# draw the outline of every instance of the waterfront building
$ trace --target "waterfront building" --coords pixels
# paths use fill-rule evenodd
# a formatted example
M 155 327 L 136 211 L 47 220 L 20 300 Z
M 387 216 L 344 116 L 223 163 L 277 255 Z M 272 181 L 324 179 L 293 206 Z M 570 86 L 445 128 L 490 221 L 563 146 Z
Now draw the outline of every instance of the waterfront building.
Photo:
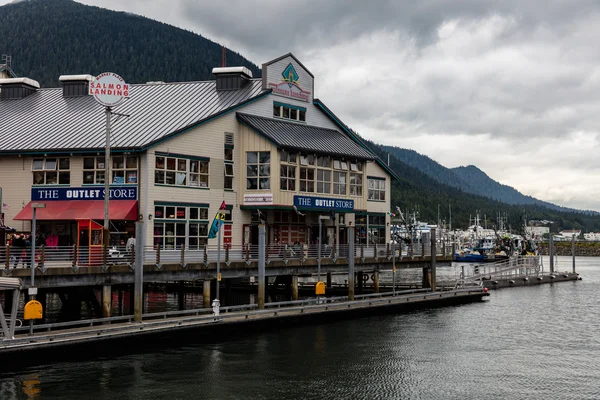
M 314 96 L 314 76 L 295 56 L 287 54 L 262 65 L 262 78 L 257 78 L 245 67 L 226 67 L 213 69 L 215 80 L 196 82 L 131 84 L 129 98 L 113 110 L 116 114 L 112 116 L 110 176 L 105 177 L 105 110 L 89 94 L 91 75 L 60 76 L 61 88 L 44 89 L 32 79 L 4 76 L 0 81 L 0 183 L 9 209 L 5 209 L 5 224 L 23 232 L 31 232 L 32 202 L 45 202 L 46 208 L 37 210 L 38 233 L 54 238 L 49 242 L 56 245 L 96 245 L 102 242 L 103 199 L 105 178 L 111 181 L 110 213 L 110 245 L 123 244 L 134 231 L 134 221 L 144 221 L 145 242 L 167 248 L 196 248 L 207 243 L 210 223 L 224 201 L 228 210 L 223 231 L 223 245 L 239 246 L 258 243 L 258 225 L 266 223 L 268 243 L 307 243 L 316 242 L 321 215 L 323 241 L 330 244 L 346 244 L 348 239 L 348 226 L 355 224 L 357 242 L 389 243 L 390 185 L 395 175 L 323 102 Z

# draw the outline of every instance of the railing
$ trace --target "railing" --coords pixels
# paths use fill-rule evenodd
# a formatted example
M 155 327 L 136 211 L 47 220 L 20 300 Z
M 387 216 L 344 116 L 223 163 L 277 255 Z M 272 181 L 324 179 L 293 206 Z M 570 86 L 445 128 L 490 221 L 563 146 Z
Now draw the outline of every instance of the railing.
M 473 269 L 471 273 L 466 273 L 461 271 L 457 286 L 466 285 L 471 285 L 478 282 L 480 283 L 485 280 L 506 280 L 526 276 L 539 276 L 541 269 L 541 256 L 517 256 L 502 261 L 486 264 L 479 264 L 472 267 Z
M 144 322 L 160 321 L 178 317 L 199 321 L 216 321 L 240 316 L 240 312 L 247 318 L 252 315 L 267 314 L 277 314 L 278 312 L 293 311 L 303 312 L 307 310 L 322 308 L 323 306 L 341 304 L 349 301 L 347 296 L 313 298 L 293 301 L 265 303 L 265 309 L 259 310 L 257 304 L 249 304 L 234 306 L 220 307 L 220 317 L 214 317 L 212 308 L 203 308 L 189 310 L 142 314 L 142 318 Z M 358 305 L 366 303 L 370 304 L 382 302 L 389 302 L 394 298 L 399 297 L 407 301 L 432 297 L 442 297 L 445 292 L 433 292 L 429 289 L 414 289 L 399 291 L 359 295 L 355 295 L 355 300 L 349 303 Z M 33 326 L 34 331 L 39 332 L 45 331 L 49 332 L 57 329 L 91 327 L 105 324 L 124 323 L 130 323 L 134 321 L 134 315 L 121 316 L 36 325 Z M 455 293 L 481 291 L 478 289 L 460 289 L 451 291 Z M 23 333 L 29 330 L 28 326 L 15 328 L 15 333 Z M 86 332 L 80 331 L 83 336 Z
M 142 257 L 144 264 L 162 265 L 175 263 L 184 266 L 191 263 L 215 263 L 220 256 L 220 261 L 225 263 L 236 262 L 256 262 L 258 258 L 258 245 L 242 245 L 234 246 L 227 244 L 221 248 L 220 255 L 216 244 L 195 246 L 144 246 Z M 36 248 L 36 267 L 43 269 L 53 267 L 74 267 L 120 265 L 134 265 L 136 247 L 116 246 L 112 247 L 100 246 L 91 246 L 87 247 L 72 245 L 74 246 L 42 247 Z M 267 244 L 265 254 L 266 262 L 297 260 L 301 261 L 321 259 L 328 260 L 347 259 L 349 255 L 349 245 L 339 245 L 295 244 Z M 356 244 L 354 250 L 354 258 L 390 260 L 394 252 L 398 261 L 408 258 L 430 257 L 431 247 L 424 244 L 413 244 L 400 243 L 396 244 Z M 31 248 L 6 247 L 0 247 L 0 268 L 8 269 L 17 268 L 31 268 Z M 437 256 L 451 256 L 451 250 L 443 246 L 437 249 Z

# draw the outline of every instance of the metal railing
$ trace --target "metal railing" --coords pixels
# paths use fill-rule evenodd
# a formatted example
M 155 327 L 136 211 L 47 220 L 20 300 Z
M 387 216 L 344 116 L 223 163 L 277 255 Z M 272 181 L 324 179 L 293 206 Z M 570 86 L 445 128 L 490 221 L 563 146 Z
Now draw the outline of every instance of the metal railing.
M 401 291 L 356 295 L 354 301 L 349 301 L 347 296 L 343 296 L 312 298 L 302 300 L 265 303 L 265 309 L 259 310 L 257 304 L 249 304 L 224 307 L 220 307 L 220 317 L 214 317 L 212 308 L 206 308 L 143 314 L 142 318 L 145 323 L 164 321 L 171 323 L 176 322 L 174 318 L 184 318 L 188 321 L 217 321 L 241 316 L 247 318 L 253 315 L 268 314 L 276 315 L 280 312 L 292 312 L 297 311 L 301 313 L 313 309 L 318 309 L 328 305 L 336 306 L 345 303 L 353 305 L 385 303 L 389 304 L 392 299 L 400 297 L 405 301 L 420 299 L 426 299 L 430 297 L 442 297 L 447 294 L 469 292 L 480 292 L 482 289 L 460 289 L 451 291 L 433 292 L 429 289 L 413 289 Z M 60 329 L 81 328 L 120 323 L 131 323 L 135 320 L 133 315 L 90 319 L 56 323 L 33 325 L 34 332 L 49 332 Z M 20 333 L 28 332 L 30 327 L 16 327 L 15 332 Z M 83 330 L 80 334 L 86 334 Z
M 87 247 L 74 245 L 73 246 L 37 247 L 35 264 L 37 268 L 98 266 L 134 264 L 136 248 L 123 246 L 91 246 Z M 183 266 L 190 263 L 215 263 L 218 257 L 218 247 L 213 244 L 194 246 L 173 245 L 169 246 L 159 245 L 143 247 L 143 263 L 156 265 L 177 263 Z M 314 260 L 319 258 L 331 260 L 349 258 L 349 245 L 333 245 L 301 244 L 267 244 L 265 253 L 267 264 L 271 261 Z M 355 246 L 354 257 L 362 259 L 382 259 L 390 260 L 394 252 L 398 261 L 408 258 L 413 259 L 431 256 L 431 247 L 423 244 L 413 244 L 399 243 L 394 245 L 388 244 L 359 244 Z M 0 248 L 0 268 L 31 268 L 31 248 L 21 248 L 6 246 Z M 224 244 L 220 252 L 220 262 L 258 262 L 258 245 L 235 245 Z M 436 251 L 436 256 L 452 256 L 451 249 L 443 246 Z
M 471 271 L 465 272 L 464 266 L 457 281 L 457 286 L 473 285 L 475 282 L 480 284 L 485 280 L 506 280 L 529 276 L 538 276 L 541 272 L 541 256 L 517 256 L 497 262 L 485 264 L 478 264 L 471 267 Z

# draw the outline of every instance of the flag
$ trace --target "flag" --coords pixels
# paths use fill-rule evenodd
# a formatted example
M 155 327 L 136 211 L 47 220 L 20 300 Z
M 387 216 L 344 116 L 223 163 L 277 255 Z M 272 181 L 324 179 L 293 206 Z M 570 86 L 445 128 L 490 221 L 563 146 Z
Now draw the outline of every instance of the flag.
M 10 209 L 10 205 L 6 203 L 2 203 L 2 208 L 9 209 Z
M 223 201 L 220 207 L 218 212 L 217 212 L 213 221 L 210 228 L 208 236 L 209 239 L 216 238 L 220 228 L 223 223 L 225 219 L 225 217 L 226 203 Z

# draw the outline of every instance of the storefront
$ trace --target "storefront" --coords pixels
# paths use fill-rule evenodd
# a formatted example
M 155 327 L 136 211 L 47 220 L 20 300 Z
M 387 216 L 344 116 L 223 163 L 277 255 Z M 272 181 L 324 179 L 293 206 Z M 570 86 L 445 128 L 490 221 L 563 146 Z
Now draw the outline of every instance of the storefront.
M 104 217 L 104 188 L 98 187 L 71 187 L 67 188 L 31 188 L 31 201 L 13 219 L 31 221 L 33 217 L 32 208 L 32 203 L 43 203 L 45 207 L 36 209 L 37 233 L 38 243 L 43 244 L 49 249 L 76 244 L 80 246 L 103 246 L 103 240 L 102 232 Z M 109 246 L 125 245 L 128 236 L 133 234 L 135 230 L 134 223 L 138 218 L 137 189 L 134 185 L 125 187 L 111 187 L 109 203 L 110 239 Z

